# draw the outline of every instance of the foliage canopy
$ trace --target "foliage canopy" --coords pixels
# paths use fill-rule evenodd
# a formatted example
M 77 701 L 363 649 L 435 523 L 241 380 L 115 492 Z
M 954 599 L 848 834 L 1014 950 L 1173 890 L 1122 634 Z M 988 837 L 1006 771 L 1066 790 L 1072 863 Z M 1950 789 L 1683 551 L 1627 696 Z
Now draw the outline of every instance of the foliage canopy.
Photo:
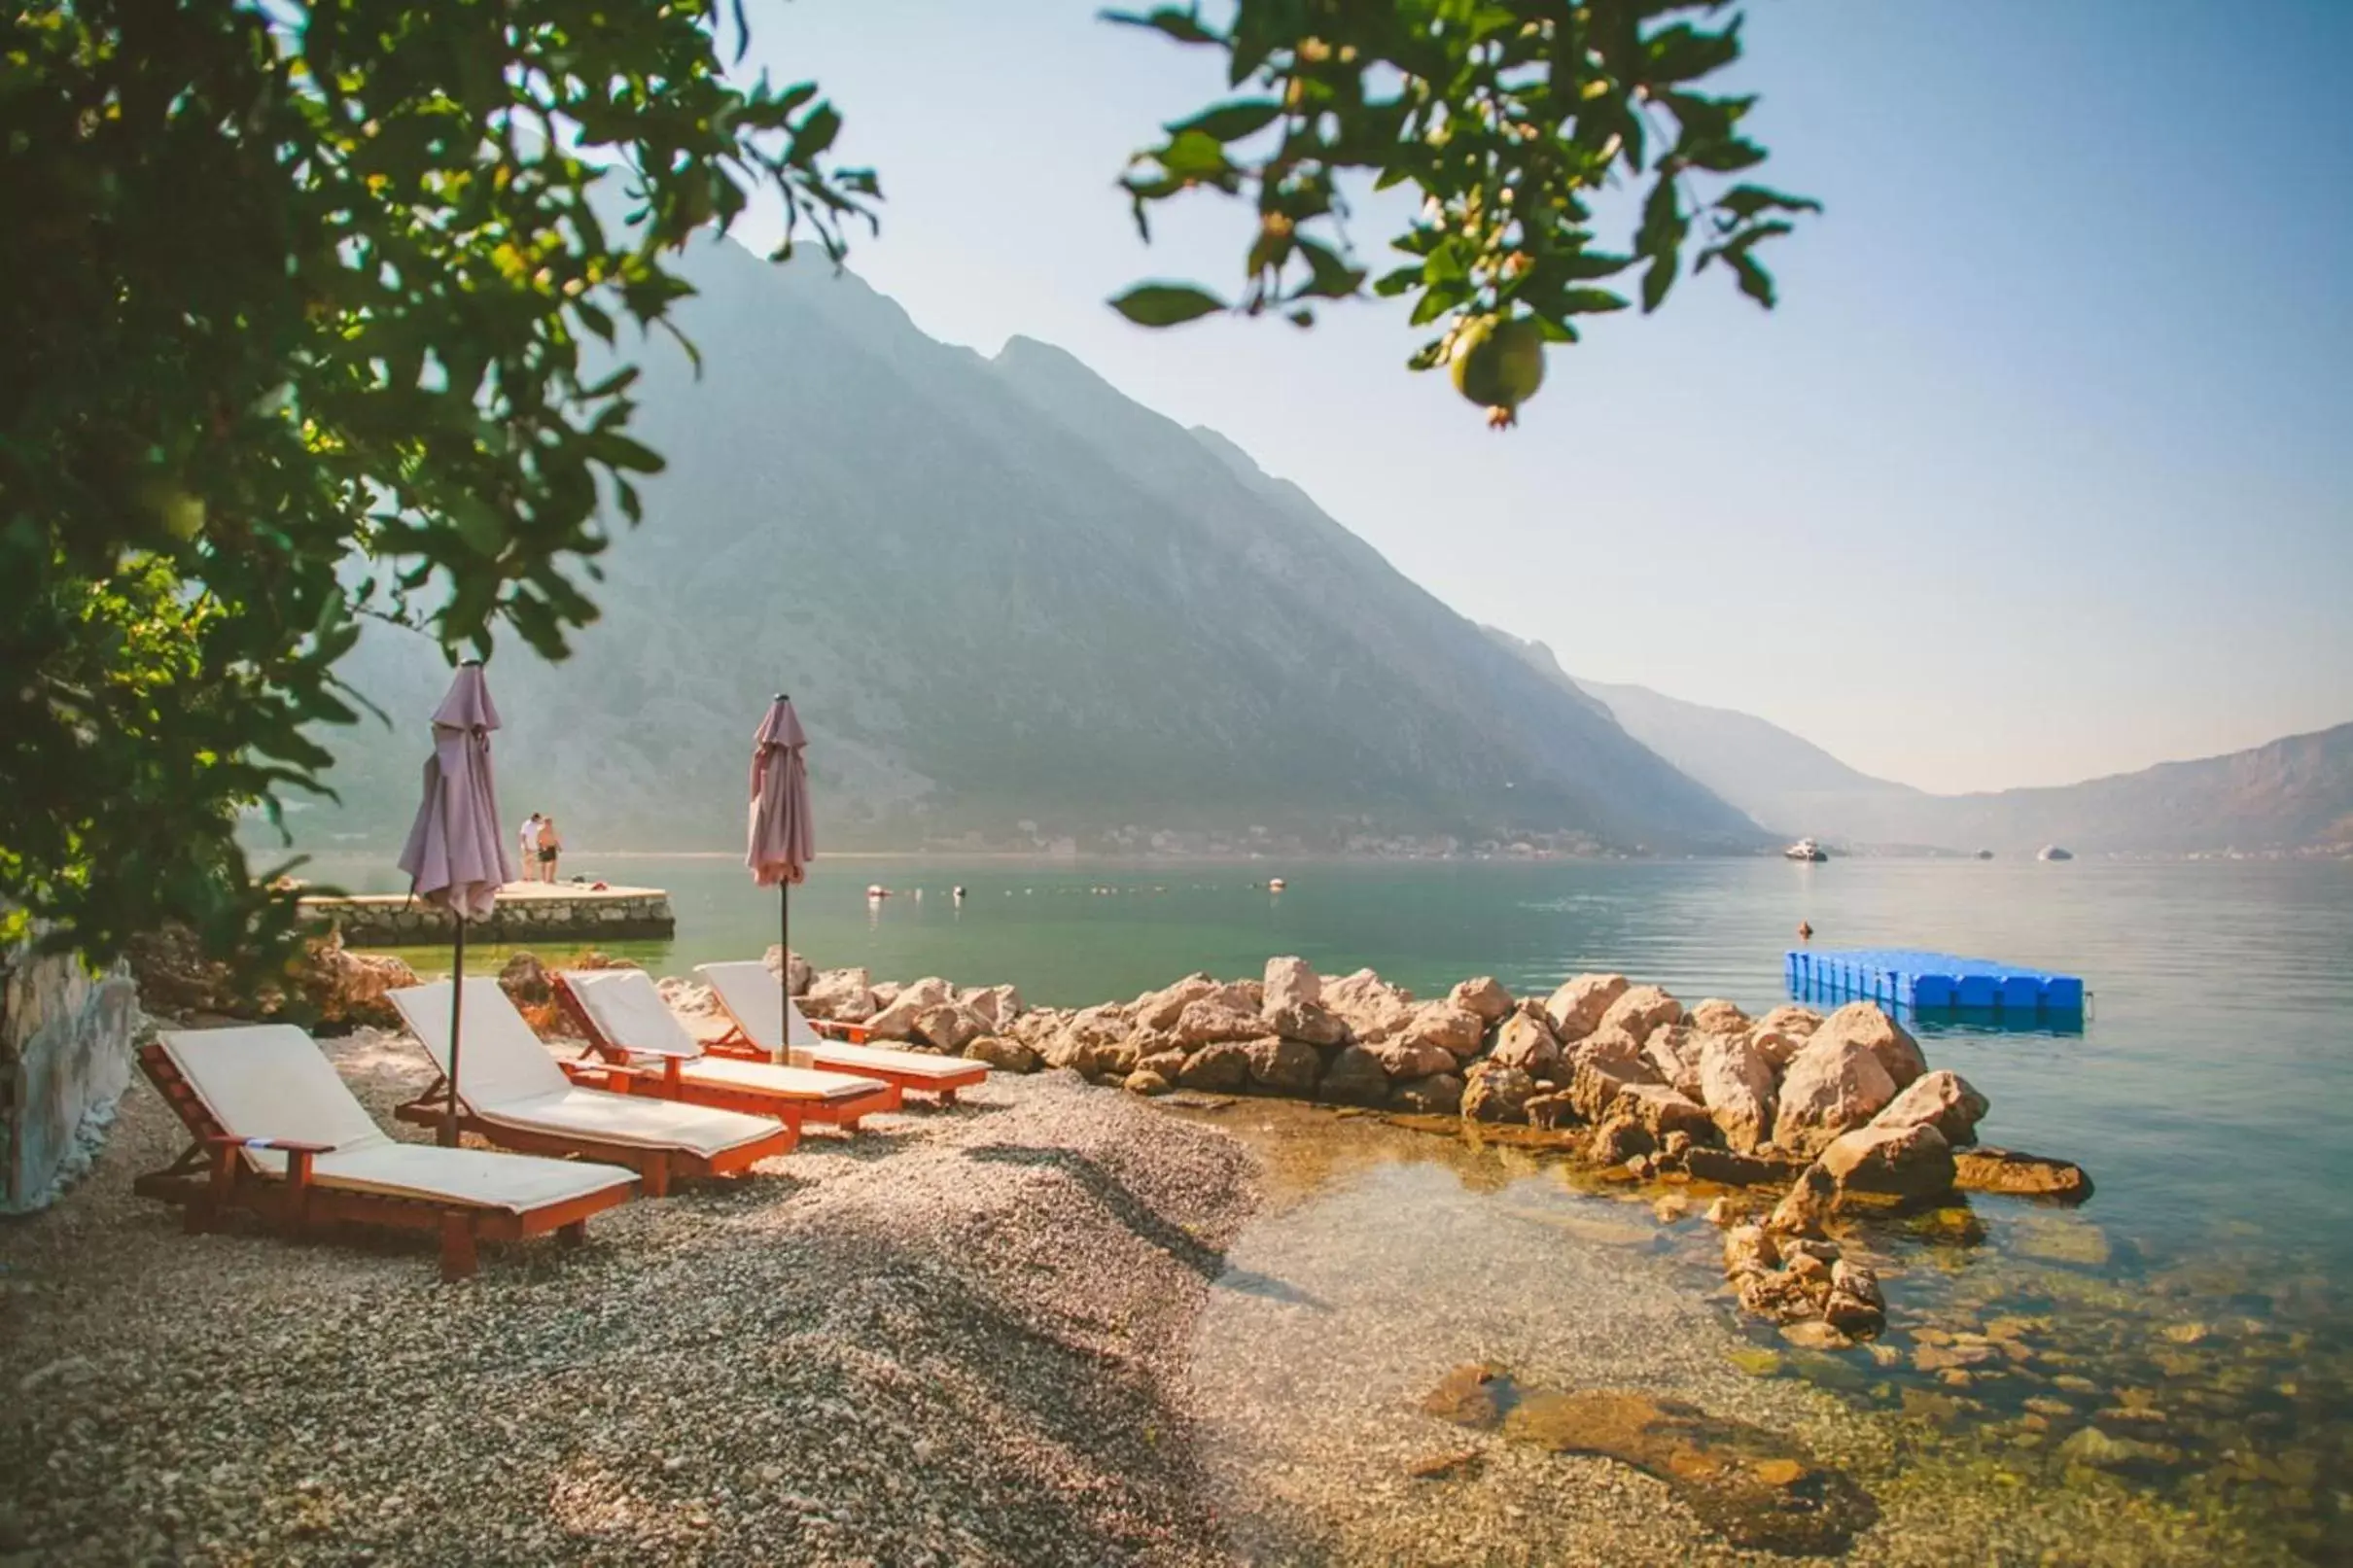
M 293 927 L 290 902 L 256 884 L 234 832 L 238 814 L 320 783 L 318 728 L 358 717 L 334 669 L 369 614 L 418 624 L 446 647 L 488 651 L 502 628 L 551 659 L 597 614 L 587 591 L 613 517 L 638 518 L 636 479 L 662 460 L 631 436 L 631 348 L 689 291 L 674 262 L 700 232 L 728 229 L 761 192 L 783 206 L 783 258 L 807 237 L 837 262 L 879 193 L 873 174 L 828 162 L 842 121 L 814 86 L 733 81 L 723 50 L 746 42 L 736 0 L 24 0 L 0 37 L 0 939 L 46 920 L 51 943 L 106 953 L 169 921 L 191 923 L 215 951 L 267 951 Z M 1531 318 L 1550 341 L 1574 341 L 1577 318 L 1628 303 L 1602 284 L 1638 264 L 1645 310 L 1665 300 L 1699 225 L 1698 267 L 1720 261 L 1765 305 L 1774 286 L 1752 252 L 1813 203 L 1742 182 L 1701 197 L 1696 180 L 1741 175 L 1765 156 L 1738 128 L 1751 99 L 1705 94 L 1698 85 L 1738 56 L 1738 19 L 1686 0 L 1238 0 L 1222 26 L 1173 6 L 1118 18 L 1223 55 L 1237 95 L 1176 123 L 1125 178 L 1140 228 L 1156 204 L 1204 189 L 1253 202 L 1259 218 L 1236 303 L 1189 284 L 1143 284 L 1113 302 L 1134 321 L 1163 327 L 1225 307 L 1310 322 L 1315 302 L 1371 293 L 1411 297 L 1416 324 L 1449 323 L 1412 361 L 1427 368 L 1469 340 L 1526 344 L 1501 319 Z M 1375 280 L 1345 239 L 1345 179 L 1418 189 L 1421 215 L 1393 243 L 1408 261 Z M 1622 252 L 1598 240 L 1592 203 L 1612 182 L 1646 180 L 1638 228 Z M 1533 386 L 1484 367 L 1461 386 Z

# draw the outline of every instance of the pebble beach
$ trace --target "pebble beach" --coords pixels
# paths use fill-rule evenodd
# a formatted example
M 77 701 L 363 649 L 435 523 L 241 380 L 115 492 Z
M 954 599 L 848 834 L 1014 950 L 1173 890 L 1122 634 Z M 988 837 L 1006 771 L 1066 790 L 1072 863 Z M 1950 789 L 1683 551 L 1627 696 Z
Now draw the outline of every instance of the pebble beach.
M 0 1356 L 10 1395 L 0 1433 L 0 1559 L 17 1564 L 357 1562 L 1078 1564 L 1226 1561 L 1201 1495 L 1183 1365 L 1188 1332 L 1252 1199 L 1247 1155 L 1232 1139 L 1055 1075 L 989 1086 L 957 1110 L 878 1118 L 854 1139 L 817 1133 L 749 1176 L 599 1215 L 579 1250 L 539 1243 L 488 1248 L 474 1280 L 441 1286 L 429 1243 L 288 1242 L 254 1232 L 184 1237 L 171 1210 L 129 1194 L 130 1175 L 164 1164 L 183 1142 L 179 1122 L 145 1084 L 131 1090 L 99 1166 L 50 1212 L 0 1231 Z M 366 1030 L 328 1048 L 380 1124 L 426 1081 L 414 1044 Z

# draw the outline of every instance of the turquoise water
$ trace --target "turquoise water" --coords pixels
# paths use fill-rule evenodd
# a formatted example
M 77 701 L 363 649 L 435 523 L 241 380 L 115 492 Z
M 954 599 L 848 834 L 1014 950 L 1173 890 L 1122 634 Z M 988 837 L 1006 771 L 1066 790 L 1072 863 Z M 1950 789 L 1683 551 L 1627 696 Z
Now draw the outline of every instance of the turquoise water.
M 1783 999 L 1781 958 L 1802 919 L 1824 946 L 1920 945 L 2050 967 L 2086 976 L 2093 1003 L 2080 1035 L 1923 1026 L 1925 1049 L 1992 1098 L 1987 1140 L 2076 1158 L 2094 1173 L 2099 1215 L 2142 1246 L 2167 1251 L 2193 1237 L 2262 1239 L 2327 1256 L 2339 1277 L 2353 1276 L 2353 1231 L 2344 1191 L 2353 1185 L 2353 863 L 1835 861 L 1820 865 L 1756 860 L 1102 865 L 1094 863 L 843 857 L 823 860 L 793 898 L 794 945 L 823 966 L 865 965 L 880 979 L 940 973 L 961 984 L 1015 983 L 1033 1003 L 1074 1005 L 1134 994 L 1197 969 L 1228 976 L 1258 973 L 1269 954 L 1297 953 L 1328 973 L 1368 965 L 1427 995 L 1469 974 L 1494 973 L 1516 992 L 1546 991 L 1572 972 L 1609 968 L 1664 985 L 1689 1001 L 1721 994 L 1755 1012 Z M 618 945 L 658 971 L 755 954 L 775 939 L 777 908 L 730 857 L 576 855 L 566 870 L 670 889 L 680 923 L 675 942 Z M 363 890 L 396 885 L 375 867 L 319 862 L 313 874 Z M 863 896 L 869 882 L 895 889 L 880 905 Z
M 1759 1011 L 1782 999 L 1782 954 L 1802 919 L 1821 945 L 1935 947 L 2081 974 L 2092 994 L 2080 1033 L 1920 1026 L 1931 1064 L 1956 1068 L 1991 1098 L 1986 1141 L 2078 1160 L 2098 1184 L 2092 1202 L 2072 1214 L 2012 1200 L 1978 1200 L 1971 1235 L 1882 1235 L 1892 1329 L 1871 1351 L 1781 1356 L 1776 1369 L 1906 1422 L 1968 1484 L 2118 1488 L 2257 1547 L 2318 1562 L 2353 1561 L 2353 864 L 1701 860 L 1667 862 L 1141 864 L 841 857 L 823 861 L 793 900 L 793 944 L 821 965 L 864 965 L 884 979 L 939 973 L 965 985 L 1012 981 L 1032 1002 L 1071 1005 L 1135 994 L 1194 970 L 1254 975 L 1270 954 L 1298 953 L 1328 973 L 1368 965 L 1425 995 L 1481 972 L 1536 994 L 1576 972 L 1605 968 Z M 728 857 L 579 857 L 567 870 L 671 889 L 680 923 L 675 942 L 619 945 L 660 973 L 757 953 L 776 936 L 776 904 Z M 2145 1445 L 2122 1472 L 2090 1474 L 2061 1447 L 2079 1427 Z M 2017 1358 L 1939 1370 L 1944 1346 L 1988 1330 L 2019 1336 Z M 1688 1261 L 1693 1290 L 1713 1288 L 1714 1234 L 1687 1220 L 1665 1244 Z M 1447 1225 L 1451 1202 L 1431 1187 L 1397 1226 Z M 369 867 L 319 865 L 314 874 L 363 890 L 389 885 Z M 890 885 L 894 897 L 869 904 L 867 884 Z

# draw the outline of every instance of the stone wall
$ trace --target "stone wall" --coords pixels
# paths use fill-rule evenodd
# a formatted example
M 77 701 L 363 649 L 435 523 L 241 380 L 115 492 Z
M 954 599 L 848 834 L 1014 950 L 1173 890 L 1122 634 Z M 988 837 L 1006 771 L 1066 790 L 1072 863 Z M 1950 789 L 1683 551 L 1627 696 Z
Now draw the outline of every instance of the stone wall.
M 0 956 L 0 1214 L 40 1208 L 89 1166 L 132 1070 L 131 1041 L 139 1017 L 135 988 L 125 964 L 96 975 L 75 955 L 34 956 L 28 943 Z
M 589 944 L 599 940 L 673 937 L 676 919 L 666 892 L 582 892 L 579 897 L 542 896 L 501 902 L 490 919 L 468 923 L 469 942 L 501 943 L 539 941 Z M 446 911 L 397 896 L 304 900 L 306 912 L 330 919 L 349 947 L 414 946 L 447 940 L 453 921 Z

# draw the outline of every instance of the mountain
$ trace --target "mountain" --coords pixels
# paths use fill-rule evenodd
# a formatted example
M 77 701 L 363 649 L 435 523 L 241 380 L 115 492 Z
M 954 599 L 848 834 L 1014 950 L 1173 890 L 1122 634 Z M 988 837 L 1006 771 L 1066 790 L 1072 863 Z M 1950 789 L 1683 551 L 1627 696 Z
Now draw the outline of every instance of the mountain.
M 2353 723 L 2226 755 L 2172 763 L 2074 784 L 1945 796 L 1862 774 L 1806 740 L 1753 715 L 1688 703 L 1634 685 L 1571 680 L 1546 647 L 1490 629 L 1490 635 L 1552 679 L 1574 684 L 1603 704 L 1634 738 L 1779 835 L 1809 834 L 1837 845 L 2023 854 L 2054 842 L 2081 852 L 2169 854 L 2232 851 L 2265 854 L 2353 846 Z
M 1320 849 L 1516 840 L 1685 849 L 1755 847 L 1755 825 L 1633 739 L 1601 708 L 1535 673 L 1219 436 L 1185 429 L 1127 399 L 1062 351 L 1017 337 L 993 359 L 933 341 L 862 281 L 804 263 L 775 268 L 716 240 L 691 251 L 682 326 L 704 355 L 701 375 L 659 341 L 647 352 L 638 433 L 670 466 L 646 491 L 647 520 L 601 558 L 603 618 L 557 667 L 503 645 L 488 674 L 508 722 L 497 743 L 504 806 L 556 814 L 573 844 L 720 848 L 740 839 L 750 734 L 771 693 L 790 690 L 807 727 L 823 845 L 1185 848 L 1260 843 Z M 370 628 L 344 674 L 402 725 L 333 733 L 343 807 L 301 814 L 304 841 L 394 842 L 413 806 L 424 717 L 448 677 L 438 652 L 412 633 Z
M 1641 686 L 1574 679 L 1563 672 L 1542 644 L 1522 644 L 1523 655 L 1604 708 L 1636 739 L 1768 828 L 1790 835 L 1847 836 L 1845 829 L 1821 825 L 1868 820 L 1930 798 L 1911 786 L 1866 775 L 1806 740 L 1754 715 L 1682 701 Z

